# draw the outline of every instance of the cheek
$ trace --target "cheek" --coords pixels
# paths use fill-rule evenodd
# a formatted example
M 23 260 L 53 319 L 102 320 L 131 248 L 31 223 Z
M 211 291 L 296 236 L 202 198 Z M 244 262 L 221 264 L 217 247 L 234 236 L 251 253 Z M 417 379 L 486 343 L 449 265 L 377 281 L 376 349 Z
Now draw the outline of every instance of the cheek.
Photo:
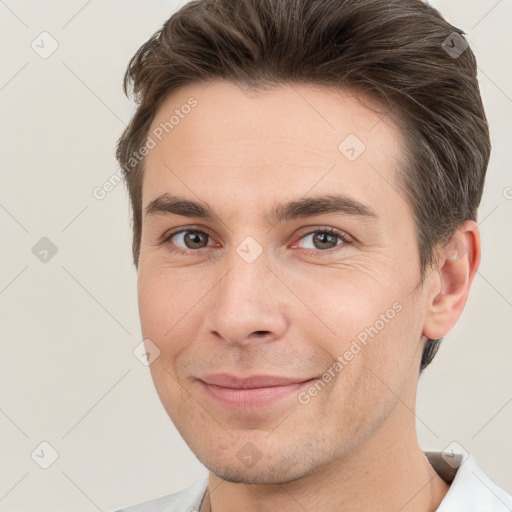
M 154 337 L 161 342 L 173 337 L 175 332 L 182 327 L 182 323 L 202 295 L 201 290 L 196 286 L 192 286 L 191 282 L 197 284 L 189 277 L 183 277 L 168 269 L 139 269 L 138 284 L 138 301 L 139 313 L 143 335 L 150 338 Z
M 348 272 L 326 275 L 303 281 L 296 288 L 298 297 L 305 297 L 309 311 L 307 315 L 308 321 L 298 320 L 307 330 L 304 336 L 335 361 L 342 359 L 344 386 L 359 380 L 363 374 L 367 375 L 369 390 L 382 389 L 383 383 L 373 382 L 380 375 L 394 388 L 400 386 L 401 376 L 408 373 L 417 355 L 418 344 L 421 337 L 421 305 L 414 300 L 407 276 L 392 276 L 388 274 L 387 281 L 382 279 L 383 273 L 377 278 L 370 272 Z
M 296 295 L 302 300 L 309 310 L 308 316 L 315 315 L 314 323 L 307 322 L 311 327 L 322 329 L 322 334 L 328 332 L 337 339 L 345 340 L 357 337 L 361 333 L 364 338 L 365 328 L 372 326 L 377 322 L 377 326 L 381 331 L 384 320 L 388 325 L 398 314 L 396 310 L 401 308 L 400 294 L 395 283 L 390 278 L 387 283 L 381 278 L 374 277 L 377 273 L 346 268 L 348 269 L 335 269 L 329 272 L 318 272 L 314 278 L 310 275 L 296 282 Z
M 357 326 L 358 332 L 352 336 L 352 343 L 361 347 L 361 351 L 357 356 L 361 361 L 361 367 L 354 370 L 364 375 L 365 385 L 369 394 L 373 396 L 373 400 L 376 404 L 381 400 L 393 402 L 395 397 L 402 396 L 413 371 L 419 366 L 419 360 L 421 356 L 421 314 L 416 303 L 409 297 L 394 295 L 398 299 L 390 302 L 384 301 L 378 308 L 372 308 L 372 316 L 368 317 L 365 324 Z M 369 404 L 372 400 L 367 396 L 366 400 Z
M 143 337 L 148 338 L 160 349 L 160 356 L 149 366 L 154 382 L 162 401 L 176 403 L 180 386 L 176 384 L 175 379 L 182 380 L 182 361 L 187 359 L 196 346 L 197 332 L 204 310 L 210 306 L 208 292 L 212 287 L 208 280 L 198 278 L 197 271 L 171 269 L 166 266 L 143 268 L 138 277 L 138 298 L 140 322 Z
M 159 357 L 154 360 L 150 366 L 151 375 L 157 392 L 167 411 L 179 411 L 182 400 L 181 394 L 183 390 L 176 380 L 176 366 L 180 356 L 187 347 L 187 343 L 190 339 L 190 333 L 187 333 L 187 312 L 192 309 L 187 296 L 177 284 L 177 279 L 168 271 L 144 271 L 139 271 L 138 282 L 138 302 L 140 321 L 143 338 L 149 339 L 157 346 L 160 351 Z

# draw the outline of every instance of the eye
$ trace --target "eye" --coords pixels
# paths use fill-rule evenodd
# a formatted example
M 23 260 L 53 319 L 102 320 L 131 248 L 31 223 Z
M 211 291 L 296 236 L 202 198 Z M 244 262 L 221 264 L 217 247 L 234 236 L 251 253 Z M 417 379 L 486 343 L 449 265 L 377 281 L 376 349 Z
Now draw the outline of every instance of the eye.
M 186 255 L 200 254 L 202 249 L 214 246 L 217 244 L 208 244 L 210 237 L 205 231 L 195 228 L 182 228 L 173 232 L 166 234 L 162 237 L 162 243 L 167 245 L 170 251 Z M 337 250 L 338 247 L 347 245 L 352 242 L 351 238 L 345 233 L 334 228 L 323 228 L 304 233 L 298 240 L 305 242 L 306 246 L 302 245 L 303 249 L 312 254 L 317 254 L 329 252 L 333 250 Z M 292 247 L 296 247 L 299 243 L 295 243 Z
M 315 230 L 301 236 L 299 240 L 306 241 L 306 247 L 302 246 L 309 252 L 316 253 L 326 252 L 341 245 L 346 245 L 351 243 L 350 237 L 344 233 L 334 228 L 325 228 L 321 229 Z M 311 247 L 307 247 L 308 244 L 313 246 Z
M 172 232 L 164 236 L 162 242 L 165 243 L 169 243 L 170 250 L 185 254 L 185 253 L 189 254 L 194 251 L 197 252 L 197 250 L 208 247 L 208 240 L 210 237 L 206 232 L 196 229 L 179 229 L 181 230 Z

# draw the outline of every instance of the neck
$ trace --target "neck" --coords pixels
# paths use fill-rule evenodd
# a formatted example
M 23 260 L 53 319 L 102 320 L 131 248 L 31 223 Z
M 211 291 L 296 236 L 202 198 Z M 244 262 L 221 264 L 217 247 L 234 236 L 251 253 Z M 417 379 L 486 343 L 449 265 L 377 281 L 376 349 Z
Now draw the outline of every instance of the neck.
M 322 510 L 326 512 L 350 512 L 362 510 L 370 512 L 434 512 L 439 506 L 450 486 L 440 478 L 432 467 L 418 444 L 415 427 L 414 399 L 412 395 L 408 401 L 400 401 L 392 414 L 374 435 L 362 443 L 347 456 L 317 470 L 303 478 L 281 484 L 260 485 L 256 484 L 236 484 L 225 481 L 210 472 L 209 477 L 209 492 L 200 512 L 234 512 L 240 510 L 251 512 L 269 512 L 281 509 L 291 512 L 302 512 L 306 510 Z

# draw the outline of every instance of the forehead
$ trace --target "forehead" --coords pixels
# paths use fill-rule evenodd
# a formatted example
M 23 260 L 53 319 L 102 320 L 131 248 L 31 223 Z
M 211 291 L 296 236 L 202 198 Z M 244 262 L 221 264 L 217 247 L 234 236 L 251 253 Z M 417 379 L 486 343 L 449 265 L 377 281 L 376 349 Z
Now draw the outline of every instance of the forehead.
M 209 84 L 193 84 L 182 87 L 168 96 L 156 114 L 149 131 L 156 146 L 146 155 L 143 194 L 143 207 L 157 196 L 170 191 L 191 199 L 195 196 L 214 202 L 228 193 L 232 199 L 242 198 L 248 203 L 259 204 L 270 196 L 297 198 L 311 192 L 332 192 L 334 187 L 372 203 L 384 194 L 391 195 L 391 189 L 396 190 L 396 178 L 402 156 L 403 142 L 401 133 L 384 107 L 352 91 L 303 84 L 283 85 L 264 90 L 249 90 L 227 82 L 213 82 Z

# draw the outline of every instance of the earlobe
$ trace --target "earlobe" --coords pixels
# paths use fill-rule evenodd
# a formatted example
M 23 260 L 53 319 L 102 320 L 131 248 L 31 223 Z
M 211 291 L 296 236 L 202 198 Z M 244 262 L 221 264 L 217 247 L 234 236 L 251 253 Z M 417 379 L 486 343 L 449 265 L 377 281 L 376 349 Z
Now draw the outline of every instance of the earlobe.
M 430 292 L 427 298 L 427 312 L 423 328 L 423 335 L 432 339 L 442 338 L 451 330 L 458 320 L 464 308 L 474 276 L 480 263 L 480 234 L 477 224 L 473 221 L 465 221 L 456 232 L 450 241 L 441 251 L 436 268 L 430 277 Z

